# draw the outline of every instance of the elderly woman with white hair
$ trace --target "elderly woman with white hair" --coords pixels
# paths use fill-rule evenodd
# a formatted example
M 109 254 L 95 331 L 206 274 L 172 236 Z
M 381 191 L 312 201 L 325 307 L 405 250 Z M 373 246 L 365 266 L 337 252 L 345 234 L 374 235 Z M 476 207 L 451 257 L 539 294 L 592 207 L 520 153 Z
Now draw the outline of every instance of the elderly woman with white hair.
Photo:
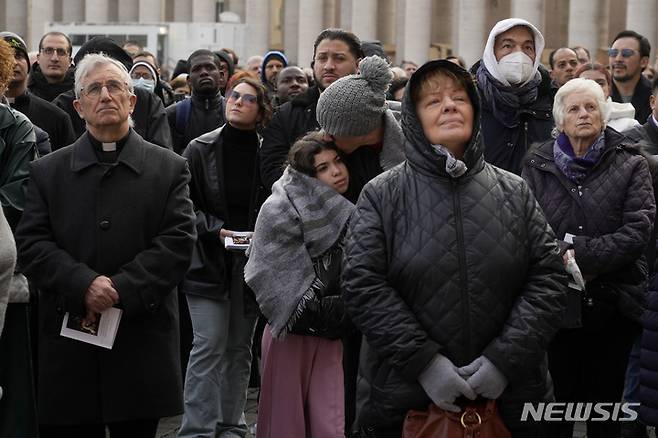
M 557 137 L 532 149 L 524 161 L 523 176 L 528 182 L 561 244 L 564 260 L 574 257 L 586 282 L 584 291 L 578 292 L 583 298 L 574 300 L 576 310 L 581 312 L 580 323 L 566 325 L 557 334 L 549 349 L 549 368 L 554 381 L 555 397 L 558 402 L 619 402 L 622 398 L 625 371 L 630 348 L 640 329 L 640 318 L 644 307 L 647 269 L 643 254 L 650 237 L 655 211 L 652 181 L 647 161 L 626 138 L 606 125 L 609 116 L 604 94 L 600 86 L 592 80 L 577 78 L 568 82 L 556 93 L 553 110 Z M 619 421 L 588 422 L 588 438 L 619 436 Z M 551 437 L 572 437 L 573 422 L 558 422 Z

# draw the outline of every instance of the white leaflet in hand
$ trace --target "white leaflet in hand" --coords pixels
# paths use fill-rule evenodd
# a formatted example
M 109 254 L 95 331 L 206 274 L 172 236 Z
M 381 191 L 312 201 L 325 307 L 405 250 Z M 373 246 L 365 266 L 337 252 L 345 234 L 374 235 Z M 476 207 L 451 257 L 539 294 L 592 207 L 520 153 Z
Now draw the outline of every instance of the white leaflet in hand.
M 85 318 L 73 316 L 68 312 L 65 314 L 60 334 L 62 336 L 110 349 L 112 349 L 123 310 L 112 307 L 96 315 L 96 319 L 92 321 Z

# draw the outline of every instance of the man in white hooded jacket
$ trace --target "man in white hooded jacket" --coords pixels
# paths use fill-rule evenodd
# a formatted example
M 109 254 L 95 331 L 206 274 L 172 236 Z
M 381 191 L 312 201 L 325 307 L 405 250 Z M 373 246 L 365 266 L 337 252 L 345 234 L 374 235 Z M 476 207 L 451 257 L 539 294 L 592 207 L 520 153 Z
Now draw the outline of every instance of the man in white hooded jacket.
M 544 44 L 544 38 L 537 28 L 525 19 L 509 18 L 496 23 L 490 33 L 485 47 L 482 59 L 472 67 L 471 72 L 476 76 L 478 90 L 482 101 L 481 126 L 485 147 L 485 159 L 490 163 L 519 175 L 523 158 L 531 143 L 548 140 L 554 124 L 552 117 L 552 103 L 555 90 L 552 85 L 549 73 L 540 63 Z

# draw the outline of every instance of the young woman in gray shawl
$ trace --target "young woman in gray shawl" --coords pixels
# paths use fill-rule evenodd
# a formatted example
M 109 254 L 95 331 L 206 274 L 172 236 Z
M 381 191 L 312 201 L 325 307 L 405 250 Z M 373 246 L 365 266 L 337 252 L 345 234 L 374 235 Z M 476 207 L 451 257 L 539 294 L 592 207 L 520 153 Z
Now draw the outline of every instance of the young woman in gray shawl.
M 273 186 L 272 194 L 263 205 L 258 217 L 245 271 L 245 280 L 255 293 L 256 299 L 268 323 L 262 342 L 262 376 L 258 415 L 257 437 L 285 436 L 291 438 L 310 436 L 344 437 L 344 398 L 341 337 L 351 324 L 345 315 L 339 285 L 344 230 L 355 206 L 340 195 L 347 190 L 349 179 L 348 171 L 333 143 L 324 142 L 321 132 L 309 133 L 292 147 L 288 159 L 289 165 L 282 176 Z

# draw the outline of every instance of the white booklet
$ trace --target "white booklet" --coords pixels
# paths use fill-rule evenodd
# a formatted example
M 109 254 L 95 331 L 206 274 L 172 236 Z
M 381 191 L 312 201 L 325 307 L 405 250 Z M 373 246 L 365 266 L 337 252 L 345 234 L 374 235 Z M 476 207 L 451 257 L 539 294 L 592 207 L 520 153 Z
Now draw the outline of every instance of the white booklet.
M 253 232 L 234 232 L 232 236 L 225 237 L 224 243 L 226 249 L 241 250 L 246 250 L 249 246 Z
M 65 314 L 60 334 L 62 336 L 77 340 L 110 349 L 112 349 L 123 310 L 112 307 L 95 316 L 95 320 L 88 320 L 85 318 L 73 316 L 68 312 Z

